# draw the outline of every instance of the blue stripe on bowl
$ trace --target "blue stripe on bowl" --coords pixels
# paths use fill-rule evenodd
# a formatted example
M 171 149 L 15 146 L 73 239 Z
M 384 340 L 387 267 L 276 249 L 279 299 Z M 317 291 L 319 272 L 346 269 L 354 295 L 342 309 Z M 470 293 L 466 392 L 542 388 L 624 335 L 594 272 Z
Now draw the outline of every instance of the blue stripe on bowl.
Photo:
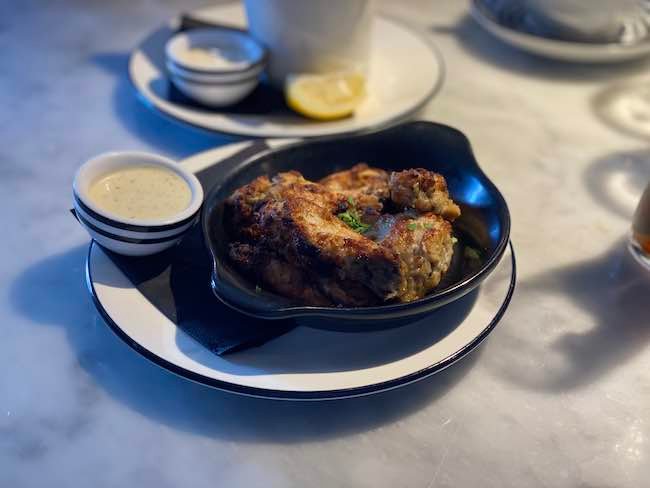
M 114 233 L 121 236 L 136 239 L 143 239 L 166 238 L 187 230 L 194 224 L 196 220 L 177 228 L 165 231 L 147 232 L 138 232 L 117 228 L 98 221 L 88 214 L 75 203 L 74 209 L 82 218 L 105 232 Z
M 91 223 L 78 212 L 73 212 L 75 216 L 82 224 L 98 234 L 110 239 L 131 244 L 156 244 L 176 240 L 187 232 L 187 230 L 162 238 L 140 239 L 127 237 L 109 232 L 99 228 Z
M 113 220 L 94 211 L 84 204 L 80 197 L 73 191 L 73 197 L 76 204 L 85 212 L 96 220 L 105 224 L 119 229 L 137 232 L 158 232 L 177 228 L 189 223 L 196 218 L 198 211 L 192 215 L 178 222 L 171 224 L 151 226 L 135 225 Z

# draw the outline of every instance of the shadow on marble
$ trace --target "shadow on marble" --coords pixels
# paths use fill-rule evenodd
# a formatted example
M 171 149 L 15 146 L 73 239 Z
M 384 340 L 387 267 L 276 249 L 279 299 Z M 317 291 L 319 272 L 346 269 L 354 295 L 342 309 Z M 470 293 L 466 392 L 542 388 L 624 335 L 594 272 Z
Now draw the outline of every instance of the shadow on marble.
M 340 437 L 370 430 L 402 419 L 430 405 L 445 394 L 471 370 L 481 352 L 479 348 L 459 363 L 431 377 L 405 387 L 380 394 L 353 399 L 322 402 L 285 402 L 244 397 L 211 389 L 175 376 L 144 359 L 123 343 L 110 331 L 94 308 L 85 286 L 84 273 L 87 246 L 83 245 L 33 264 L 11 284 L 10 299 L 16 310 L 36 323 L 62 328 L 76 356 L 76 368 L 91 381 L 85 394 L 99 401 L 104 393 L 139 414 L 171 427 L 197 435 L 247 442 L 261 441 L 288 443 Z M 40 297 L 35 307 L 34 296 Z
M 128 69 L 129 53 L 101 53 L 93 56 L 90 61 L 106 72 L 115 77 L 115 84 L 111 98 L 114 112 L 120 122 L 132 133 L 139 138 L 166 153 L 179 157 L 186 157 L 211 148 L 236 141 L 238 139 L 225 135 L 207 133 L 168 119 L 149 108 L 140 99 L 128 76 Z
M 626 220 L 631 224 L 634 211 L 645 188 L 650 179 L 650 150 L 631 151 L 614 153 L 597 160 L 588 166 L 583 175 L 584 182 L 595 203 Z
M 516 297 L 509 308 L 509 320 L 500 329 L 501 353 L 487 354 L 485 360 L 488 367 L 516 385 L 535 390 L 562 392 L 586 386 L 621 366 L 644 350 L 650 341 L 650 301 L 647 294 L 650 289 L 650 273 L 639 266 L 629 253 L 624 240 L 619 240 L 604 255 L 566 266 L 555 268 L 534 276 L 520 280 Z
M 487 32 L 472 19 L 469 14 L 462 17 L 456 25 L 434 25 L 429 28 L 436 35 L 450 35 L 456 37 L 460 46 L 468 55 L 506 70 L 518 72 L 524 75 L 547 79 L 553 79 L 569 81 L 591 81 L 618 78 L 622 76 L 642 73 L 647 71 L 650 66 L 650 61 L 642 59 L 623 63 L 609 64 L 584 64 L 563 62 L 548 59 L 525 52 L 504 43 Z
M 600 121 L 610 128 L 618 132 L 647 142 L 650 138 L 650 77 L 644 77 L 615 82 L 605 87 L 592 98 L 591 105 L 594 112 Z

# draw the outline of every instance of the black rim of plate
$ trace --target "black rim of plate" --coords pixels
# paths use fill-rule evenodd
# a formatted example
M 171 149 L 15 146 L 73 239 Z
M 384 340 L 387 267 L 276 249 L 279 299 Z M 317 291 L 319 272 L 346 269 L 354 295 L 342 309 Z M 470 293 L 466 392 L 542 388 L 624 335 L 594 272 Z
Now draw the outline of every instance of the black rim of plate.
M 168 120 L 177 122 L 209 134 L 217 133 L 240 138 L 251 139 L 265 139 L 286 138 L 291 139 L 295 138 L 306 139 L 341 136 L 372 132 L 393 126 L 408 119 L 419 111 L 440 92 L 446 79 L 446 65 L 442 53 L 433 42 L 403 21 L 393 17 L 381 15 L 383 19 L 400 26 L 419 39 L 428 46 L 439 68 L 439 76 L 429 91 L 418 104 L 407 110 L 379 123 L 355 129 L 327 134 L 303 135 L 298 136 L 284 133 L 277 133 L 253 134 L 246 132 L 238 132 L 221 129 L 213 129 L 179 117 L 159 106 L 148 98 L 138 87 L 133 77 L 132 67 L 134 54 L 140 51 L 140 46 L 146 42 L 152 34 L 167 27 L 167 23 L 151 33 L 134 49 L 129 58 L 128 69 L 128 80 L 138 99 L 149 109 Z M 162 72 L 167 71 L 164 67 Z
M 246 386 L 214 379 L 186 369 L 164 359 L 149 350 L 134 340 L 120 328 L 100 302 L 94 287 L 90 265 L 92 251 L 95 243 L 90 243 L 86 261 L 86 282 L 96 308 L 106 323 L 119 338 L 141 355 L 155 364 L 183 378 L 220 390 L 247 396 L 280 400 L 299 400 L 306 401 L 343 399 L 362 396 L 387 391 L 419 381 L 445 369 L 466 356 L 480 345 L 500 321 L 508 307 L 516 286 L 516 259 L 513 245 L 510 240 L 512 273 L 508 290 L 505 298 L 495 315 L 486 327 L 474 339 L 457 351 L 451 354 L 442 360 L 418 371 L 394 379 L 359 387 L 334 390 L 310 391 L 273 390 Z

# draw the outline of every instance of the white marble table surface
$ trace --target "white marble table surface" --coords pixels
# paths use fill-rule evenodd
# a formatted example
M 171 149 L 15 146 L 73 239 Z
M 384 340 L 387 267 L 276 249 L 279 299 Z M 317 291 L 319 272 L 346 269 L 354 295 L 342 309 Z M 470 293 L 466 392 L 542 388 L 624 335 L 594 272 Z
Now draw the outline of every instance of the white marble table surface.
M 422 117 L 458 126 L 469 135 L 479 160 L 510 202 L 520 283 L 508 313 L 486 343 L 467 360 L 434 377 L 404 389 L 356 400 L 302 404 L 250 399 L 216 391 L 185 381 L 145 361 L 114 336 L 96 313 L 82 280 L 88 238 L 68 214 L 72 173 L 87 157 L 111 149 L 138 148 L 180 157 L 229 141 L 160 119 L 137 100 L 126 79 L 127 54 L 148 31 L 182 9 L 200 4 L 192 0 L 61 0 L 50 2 L 28 0 L 0 3 L 0 189 L 0 331 L 0 487 L 146 486 L 391 487 L 633 487 L 648 486 L 650 471 L 650 278 L 629 257 L 623 245 L 634 203 L 650 175 L 649 142 L 618 132 L 598 118 L 598 94 L 649 72 L 650 63 L 590 68 L 555 64 L 517 53 L 485 35 L 467 17 L 467 2 L 454 0 L 390 2 L 383 7 L 426 31 L 442 49 L 449 71 L 442 94 L 427 107 Z

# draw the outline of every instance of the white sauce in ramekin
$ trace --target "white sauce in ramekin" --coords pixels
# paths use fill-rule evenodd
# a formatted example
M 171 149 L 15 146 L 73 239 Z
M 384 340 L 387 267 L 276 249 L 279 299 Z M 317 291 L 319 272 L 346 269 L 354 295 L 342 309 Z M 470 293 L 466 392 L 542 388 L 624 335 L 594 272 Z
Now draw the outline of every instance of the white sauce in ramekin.
M 90 184 L 88 194 L 89 198 L 98 208 L 124 218 L 135 219 L 159 219 L 171 217 L 186 209 L 189 205 L 192 198 L 192 190 L 186 181 L 172 170 L 157 166 L 143 165 L 123 168 L 104 175 Z
M 187 64 L 198 68 L 207 69 L 235 70 L 245 69 L 250 64 L 245 54 L 235 47 L 226 45 L 215 47 L 192 47 L 184 51 L 180 51 L 178 55 L 181 60 Z

